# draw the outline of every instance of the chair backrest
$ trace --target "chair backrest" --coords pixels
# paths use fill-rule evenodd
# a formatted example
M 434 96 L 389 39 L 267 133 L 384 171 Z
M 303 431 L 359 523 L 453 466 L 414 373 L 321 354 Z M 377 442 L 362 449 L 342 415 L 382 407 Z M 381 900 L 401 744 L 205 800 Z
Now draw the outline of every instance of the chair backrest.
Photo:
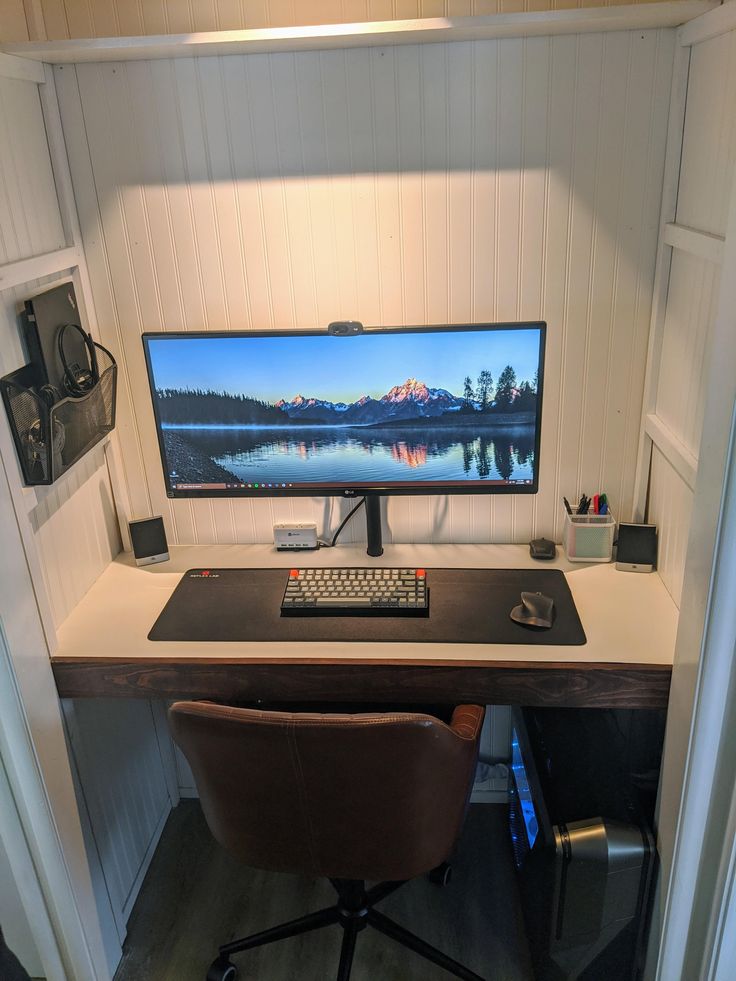
M 461 828 L 474 774 L 484 709 L 477 706 L 458 706 L 449 725 L 429 715 L 406 713 L 342 715 L 261 711 L 201 702 L 178 702 L 168 710 L 172 735 L 191 765 L 207 822 L 217 841 L 252 867 L 341 878 L 377 880 L 413 878 L 447 859 Z

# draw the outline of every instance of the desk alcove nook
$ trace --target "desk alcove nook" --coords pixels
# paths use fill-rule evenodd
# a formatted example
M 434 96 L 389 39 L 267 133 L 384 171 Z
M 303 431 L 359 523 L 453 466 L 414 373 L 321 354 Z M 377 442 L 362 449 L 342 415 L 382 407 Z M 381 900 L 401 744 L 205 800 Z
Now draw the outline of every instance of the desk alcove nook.
M 702 419 L 708 419 L 723 459 L 729 387 L 711 387 L 714 345 L 730 352 L 723 324 L 727 285 L 719 275 L 736 231 L 731 205 L 736 143 L 732 114 L 736 27 L 728 10 L 684 0 L 628 7 L 515 14 L 328 32 L 44 41 L 38 34 L 0 58 L 1 125 L 14 136 L 0 143 L 7 203 L 0 271 L 0 374 L 22 364 L 15 302 L 65 278 L 73 278 L 93 334 L 114 351 L 120 366 L 119 424 L 113 435 L 51 489 L 23 489 L 5 419 L 0 418 L 0 448 L 18 531 L 33 582 L 22 595 L 43 631 L 60 695 L 87 845 L 86 860 L 69 788 L 52 778 L 54 736 L 40 732 L 42 708 L 19 659 L 19 605 L 3 597 L 0 610 L 51 794 L 79 908 L 97 898 L 102 937 L 88 942 L 100 977 L 111 976 L 137 892 L 171 807 L 188 789 L 164 727 L 164 699 L 226 692 L 234 674 L 262 693 L 323 686 L 334 668 L 356 694 L 397 682 L 451 692 L 499 703 L 556 699 L 558 704 L 666 705 L 698 475 Z M 142 331 L 320 326 L 346 316 L 376 325 L 544 319 L 549 325 L 539 494 L 533 498 L 392 498 L 385 509 L 383 564 L 439 564 L 499 567 L 530 563 L 524 543 L 538 535 L 561 539 L 561 496 L 605 488 L 620 519 L 653 520 L 660 530 L 659 572 L 645 578 L 556 561 L 567 574 L 589 639 L 576 651 L 433 651 L 388 646 L 293 653 L 282 649 L 154 650 L 144 637 L 179 572 L 203 564 L 267 566 L 275 561 L 268 543 L 276 520 L 315 520 L 321 532 L 337 526 L 343 508 L 322 501 L 168 501 L 164 496 L 140 340 Z M 123 547 L 127 518 L 163 513 L 173 562 L 147 571 L 135 569 Z M 664 777 L 660 845 L 666 868 L 672 855 L 682 769 Z M 366 561 L 360 521 L 334 555 L 318 554 L 318 562 Z M 693 691 L 684 684 L 670 741 L 688 737 Z M 696 579 L 682 603 L 702 597 L 708 584 Z M 134 600 L 141 619 L 130 618 L 124 599 Z

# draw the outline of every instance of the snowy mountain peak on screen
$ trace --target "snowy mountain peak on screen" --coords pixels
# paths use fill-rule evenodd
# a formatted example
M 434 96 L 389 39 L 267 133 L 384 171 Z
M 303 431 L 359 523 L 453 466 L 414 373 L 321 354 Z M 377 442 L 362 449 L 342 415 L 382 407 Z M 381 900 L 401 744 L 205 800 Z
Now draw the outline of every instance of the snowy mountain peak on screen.
M 325 410 L 330 411 L 343 412 L 347 410 L 348 405 L 342 402 L 334 403 L 330 401 L 309 397 L 306 398 L 299 393 L 289 402 L 283 399 L 275 403 L 277 408 L 279 408 L 291 415 L 295 413 L 299 414 L 309 410 Z
M 395 386 L 381 399 L 382 403 L 392 402 L 397 403 L 409 400 L 425 404 L 434 401 L 444 401 L 450 404 L 460 403 L 461 399 L 457 399 L 451 393 L 443 389 L 430 389 L 425 383 L 410 376 L 402 385 Z
M 425 383 L 411 376 L 403 384 L 394 386 L 379 399 L 364 395 L 350 404 L 319 399 L 298 394 L 291 401 L 280 400 L 275 404 L 291 418 L 317 423 L 350 425 L 355 424 L 370 425 L 386 421 L 440 415 L 447 411 L 455 411 L 463 405 L 463 400 L 444 389 L 429 388 Z

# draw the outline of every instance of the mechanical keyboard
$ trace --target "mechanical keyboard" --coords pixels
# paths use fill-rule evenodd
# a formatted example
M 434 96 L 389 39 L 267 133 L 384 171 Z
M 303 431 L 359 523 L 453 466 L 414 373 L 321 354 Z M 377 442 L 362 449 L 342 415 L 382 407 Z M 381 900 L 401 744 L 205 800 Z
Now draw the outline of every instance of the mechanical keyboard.
M 350 568 L 291 569 L 281 604 L 281 616 L 314 616 L 335 615 L 378 616 L 429 616 L 429 590 L 426 584 L 425 569 L 390 568 Z

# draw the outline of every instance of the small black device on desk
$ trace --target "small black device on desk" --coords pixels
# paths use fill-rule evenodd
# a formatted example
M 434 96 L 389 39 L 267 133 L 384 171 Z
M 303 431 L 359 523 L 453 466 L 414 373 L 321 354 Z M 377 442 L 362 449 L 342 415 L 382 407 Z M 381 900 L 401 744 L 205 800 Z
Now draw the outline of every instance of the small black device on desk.
M 424 569 L 395 568 L 352 568 L 327 568 L 291 569 L 281 604 L 281 616 L 339 615 L 386 616 L 429 616 L 429 591 L 426 585 L 426 573 Z
M 532 558 L 542 560 L 550 560 L 555 558 L 557 550 L 554 542 L 544 538 L 540 538 L 530 541 L 530 554 Z

